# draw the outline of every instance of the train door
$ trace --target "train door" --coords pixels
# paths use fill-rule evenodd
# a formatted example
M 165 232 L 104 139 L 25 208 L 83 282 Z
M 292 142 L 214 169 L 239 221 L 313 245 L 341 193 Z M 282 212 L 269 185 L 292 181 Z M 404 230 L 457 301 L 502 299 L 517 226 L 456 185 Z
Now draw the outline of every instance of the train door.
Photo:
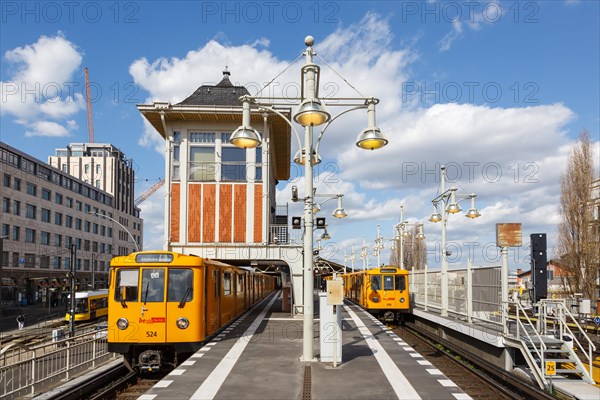
M 167 285 L 167 342 L 174 343 L 185 341 L 196 342 L 202 340 L 204 336 L 204 328 L 205 328 L 201 314 L 201 295 L 193 289 L 201 287 L 199 280 L 195 275 L 193 268 L 171 268 L 168 270 Z M 189 322 L 189 329 L 182 330 L 178 325 L 178 319 L 186 318 Z
M 145 342 L 164 342 L 166 339 L 166 317 L 165 286 L 166 286 L 165 277 L 166 269 L 159 267 L 147 267 L 141 269 L 139 316 L 139 323 L 141 336 Z
M 207 295 L 206 299 L 207 303 L 207 308 L 206 312 L 207 320 L 207 335 L 214 333 L 219 327 L 221 323 L 220 318 L 221 310 L 220 312 L 221 294 L 221 284 L 220 269 L 213 267 L 207 268 L 207 280 L 206 285 Z

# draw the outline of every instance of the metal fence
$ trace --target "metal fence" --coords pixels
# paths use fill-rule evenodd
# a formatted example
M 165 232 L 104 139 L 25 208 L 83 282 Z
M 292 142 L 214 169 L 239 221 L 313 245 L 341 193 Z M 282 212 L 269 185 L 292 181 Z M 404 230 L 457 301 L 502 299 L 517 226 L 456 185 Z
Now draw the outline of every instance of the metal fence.
M 46 391 L 52 386 L 57 385 L 72 378 L 85 370 L 92 369 L 108 361 L 117 357 L 117 354 L 107 352 L 107 328 L 97 329 L 93 327 L 87 331 L 79 334 L 72 338 L 62 339 L 59 330 L 53 331 L 52 341 L 32 347 L 17 343 L 11 343 L 0 349 L 0 398 L 15 398 L 25 396 L 31 396 Z
M 501 315 L 501 266 L 481 267 L 468 265 L 466 269 L 453 269 L 448 271 L 448 312 L 464 316 L 470 321 L 474 318 L 478 319 L 489 320 L 491 316 Z M 413 305 L 425 309 L 441 309 L 441 271 L 430 271 L 426 269 L 411 272 L 411 288 Z

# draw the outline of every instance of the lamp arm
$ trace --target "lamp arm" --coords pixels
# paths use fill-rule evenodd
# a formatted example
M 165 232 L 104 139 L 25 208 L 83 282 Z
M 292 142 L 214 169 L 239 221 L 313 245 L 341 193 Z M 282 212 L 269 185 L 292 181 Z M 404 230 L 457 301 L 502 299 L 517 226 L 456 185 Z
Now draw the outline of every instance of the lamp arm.
M 332 122 L 340 116 L 351 111 L 368 108 L 367 107 L 367 105 L 360 105 L 362 106 L 358 106 L 351 108 L 347 109 L 341 112 L 330 119 L 320 132 L 320 133 L 316 142 L 315 151 L 316 154 L 319 154 L 318 150 L 322 138 L 325 132 Z
M 286 121 L 293 131 L 298 143 L 299 149 L 302 149 L 303 147 L 301 143 L 300 137 L 298 133 L 294 127 L 292 123 L 284 114 L 277 110 L 272 107 L 264 105 L 259 105 L 259 111 L 263 110 L 267 110 L 274 113 L 278 115 Z

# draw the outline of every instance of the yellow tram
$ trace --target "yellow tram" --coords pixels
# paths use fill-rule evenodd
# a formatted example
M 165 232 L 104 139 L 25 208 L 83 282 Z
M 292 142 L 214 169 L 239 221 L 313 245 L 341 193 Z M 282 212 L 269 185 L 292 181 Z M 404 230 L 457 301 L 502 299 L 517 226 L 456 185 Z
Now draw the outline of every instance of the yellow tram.
M 92 320 L 101 317 L 107 316 L 108 312 L 108 289 L 103 289 L 103 290 L 80 292 L 75 292 L 75 313 L 74 318 L 75 322 Z M 67 311 L 65 318 L 68 323 L 70 320 L 70 313 Z M 69 296 L 69 302 L 70 300 L 70 294 Z
M 410 313 L 411 309 L 410 302 L 410 295 L 408 285 L 408 271 L 394 266 L 384 266 L 380 267 L 342 275 L 344 283 L 344 294 L 346 298 L 358 304 L 379 318 L 386 321 L 398 320 L 402 319 L 403 314 Z
M 199 349 L 205 340 L 273 291 L 276 283 L 275 277 L 196 256 L 164 251 L 145 251 L 113 258 L 111 262 L 110 275 L 108 326 L 108 351 L 123 354 L 128 367 L 141 371 L 153 371 L 166 366 L 177 366 L 182 353 L 191 353 Z

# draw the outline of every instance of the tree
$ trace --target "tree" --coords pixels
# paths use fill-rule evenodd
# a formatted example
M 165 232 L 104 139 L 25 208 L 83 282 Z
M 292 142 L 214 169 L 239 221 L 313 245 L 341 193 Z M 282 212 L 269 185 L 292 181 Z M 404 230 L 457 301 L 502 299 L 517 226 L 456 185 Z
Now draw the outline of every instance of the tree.
M 426 245 L 424 240 L 417 238 L 418 232 L 418 226 L 413 226 L 412 231 L 406 231 L 406 234 L 402 237 L 403 243 L 403 247 L 402 245 L 404 256 L 403 261 L 403 265 L 405 269 L 409 270 L 413 268 L 416 270 L 424 269 L 426 261 Z M 395 243 L 395 248 L 390 255 L 390 265 L 400 265 L 400 247 L 399 243 Z
M 594 189 L 595 173 L 592 148 L 589 133 L 584 131 L 570 153 L 566 170 L 561 176 L 561 195 L 560 199 L 561 213 L 561 221 L 558 227 L 558 235 L 557 248 L 561 265 L 565 271 L 568 291 L 573 295 L 581 292 L 585 298 L 595 298 L 595 292 L 600 262 L 600 245 L 598 231 L 596 226 L 597 220 L 594 216 L 598 206 L 597 194 Z

